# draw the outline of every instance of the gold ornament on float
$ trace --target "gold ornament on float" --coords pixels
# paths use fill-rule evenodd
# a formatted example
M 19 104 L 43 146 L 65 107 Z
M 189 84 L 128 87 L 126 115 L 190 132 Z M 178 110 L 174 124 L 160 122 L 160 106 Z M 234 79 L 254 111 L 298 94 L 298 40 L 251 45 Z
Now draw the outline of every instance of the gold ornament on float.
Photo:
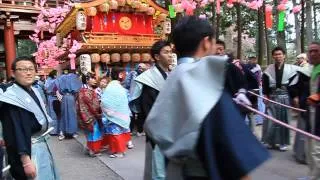
M 122 7 L 126 5 L 126 0 L 117 0 L 118 4 L 118 6 Z
M 141 12 L 147 12 L 149 7 L 149 5 L 144 3 L 142 3 L 139 8 L 138 11 Z
M 147 15 L 154 15 L 155 13 L 155 9 L 153 7 L 149 7 L 147 11 Z
M 86 14 L 89 16 L 96 16 L 97 12 L 97 11 L 96 7 L 90 7 L 86 9 Z
M 167 18 L 167 14 L 161 13 L 158 17 L 158 21 L 161 22 L 165 21 Z
M 106 13 L 109 12 L 110 6 L 108 3 L 104 3 L 104 4 L 99 5 L 99 7 L 98 7 L 100 12 Z
M 114 10 L 118 9 L 118 2 L 115 0 L 110 0 L 109 5 L 110 3 L 110 9 Z

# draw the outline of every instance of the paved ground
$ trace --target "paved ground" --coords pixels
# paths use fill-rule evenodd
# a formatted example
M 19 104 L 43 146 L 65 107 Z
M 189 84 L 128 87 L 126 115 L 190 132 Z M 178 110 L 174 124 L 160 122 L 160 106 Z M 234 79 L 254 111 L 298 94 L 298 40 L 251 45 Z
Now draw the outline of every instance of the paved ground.
M 57 138 L 50 138 L 50 144 L 51 150 L 56 161 L 58 167 L 59 173 L 61 176 L 61 180 L 122 180 L 122 178 L 114 172 L 103 163 L 97 158 L 88 157 L 88 156 L 84 154 L 82 144 L 73 139 L 69 140 L 62 141 L 58 141 Z
M 142 180 L 143 175 L 144 157 L 144 144 L 145 140 L 144 137 L 133 137 L 135 147 L 133 150 L 129 150 L 124 158 L 116 159 L 112 159 L 105 153 L 101 156 L 94 158 L 90 158 L 83 153 L 83 147 L 85 143 L 85 137 L 81 134 L 76 140 L 70 140 L 59 142 L 55 139 L 51 139 L 50 142 L 55 157 L 61 173 L 62 179 L 67 180 L 71 179 L 84 180 L 116 180 L 120 179 L 133 180 Z M 271 151 L 272 157 L 269 161 L 252 173 L 253 180 L 293 180 L 297 178 L 306 176 L 308 171 L 308 170 L 306 165 L 300 165 L 295 162 L 292 155 L 292 151 L 285 152 Z

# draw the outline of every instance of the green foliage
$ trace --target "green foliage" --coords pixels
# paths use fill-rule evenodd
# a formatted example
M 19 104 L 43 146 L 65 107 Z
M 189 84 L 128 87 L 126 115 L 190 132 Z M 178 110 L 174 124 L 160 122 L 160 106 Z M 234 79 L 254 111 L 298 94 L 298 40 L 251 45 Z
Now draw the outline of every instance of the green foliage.
M 35 53 L 37 48 L 35 43 L 32 41 L 28 39 L 18 39 L 17 42 L 17 57 L 26 56 L 30 56 L 34 53 Z

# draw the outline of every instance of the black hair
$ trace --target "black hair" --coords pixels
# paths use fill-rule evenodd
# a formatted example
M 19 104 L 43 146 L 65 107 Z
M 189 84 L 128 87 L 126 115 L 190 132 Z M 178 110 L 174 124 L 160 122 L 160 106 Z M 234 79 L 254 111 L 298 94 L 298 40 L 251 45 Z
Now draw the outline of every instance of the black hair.
M 152 45 L 150 52 L 153 59 L 156 60 L 155 57 L 155 55 L 160 54 L 160 52 L 162 49 L 163 48 L 166 46 L 170 46 L 171 45 L 170 42 L 162 40 L 160 40 L 156 42 Z
M 17 62 L 23 61 L 27 61 L 31 62 L 34 66 L 35 70 L 36 68 L 36 64 L 33 58 L 34 57 L 23 56 L 21 57 L 19 57 L 15 59 L 14 60 L 11 66 L 11 70 L 15 71 L 16 70 L 16 66 Z
M 92 74 L 88 73 L 89 74 L 84 75 L 86 74 L 82 74 L 81 79 L 83 84 L 87 84 L 89 79 L 91 78 L 95 78 L 94 77 Z
M 203 39 L 204 38 L 208 36 L 210 39 L 214 38 L 214 30 L 208 21 L 209 20 L 202 19 L 196 16 L 186 16 L 182 18 L 181 18 L 177 25 L 175 27 L 172 33 L 172 39 L 175 46 L 175 48 L 177 52 L 180 57 L 191 56 L 193 56 L 196 51 L 197 50 L 200 43 Z
M 48 76 L 51 78 L 55 78 L 53 77 L 57 75 L 57 71 L 56 70 L 52 70 L 49 74 Z
M 284 50 L 285 49 L 279 46 L 278 46 L 276 47 L 272 50 L 272 56 L 276 51 L 280 51 L 284 54 L 286 54 L 286 51 Z
M 225 42 L 219 39 L 217 39 L 216 42 L 216 44 L 222 45 L 224 48 L 226 47 Z
M 121 71 L 121 69 L 119 68 L 113 68 L 111 71 L 110 76 L 112 80 L 119 80 L 119 75 Z

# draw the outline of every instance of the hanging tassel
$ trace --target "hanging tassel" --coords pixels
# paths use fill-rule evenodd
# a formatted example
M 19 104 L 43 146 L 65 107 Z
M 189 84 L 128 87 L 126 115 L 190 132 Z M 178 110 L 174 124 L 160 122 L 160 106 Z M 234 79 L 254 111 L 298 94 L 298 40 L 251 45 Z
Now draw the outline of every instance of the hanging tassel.
M 176 13 L 174 8 L 173 5 L 169 5 L 169 17 L 171 18 L 175 18 L 176 17 Z
M 272 19 L 272 12 L 271 11 L 267 11 L 266 10 L 265 15 L 266 28 L 271 29 L 272 29 L 273 24 Z
M 280 32 L 284 31 L 285 25 L 285 18 L 286 14 L 285 11 L 281 11 L 279 14 L 278 29 L 279 33 Z
M 220 4 L 220 0 L 216 0 L 216 13 L 219 14 L 220 14 L 220 8 L 221 8 Z

